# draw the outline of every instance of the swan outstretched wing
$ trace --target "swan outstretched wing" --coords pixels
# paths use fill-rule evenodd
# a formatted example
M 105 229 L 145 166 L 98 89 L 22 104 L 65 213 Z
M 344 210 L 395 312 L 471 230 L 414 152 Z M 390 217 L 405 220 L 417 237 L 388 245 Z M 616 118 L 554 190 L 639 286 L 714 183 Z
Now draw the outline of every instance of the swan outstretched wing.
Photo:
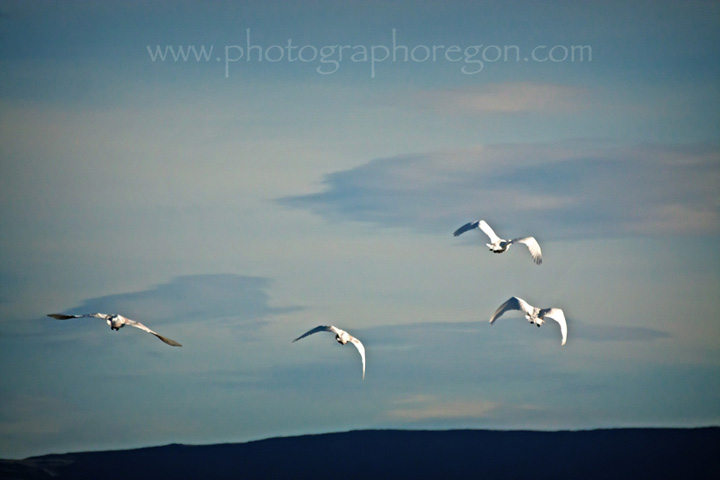
M 364 380 L 365 372 L 365 362 L 366 364 L 365 355 L 365 349 L 363 345 L 359 340 L 354 337 L 350 336 L 350 342 L 352 342 L 355 346 L 359 352 L 361 356 L 363 369 L 363 378 Z
M 454 236 L 458 236 L 467 231 L 477 228 L 479 224 L 479 221 L 473 221 L 475 222 L 471 222 L 467 223 L 456 230 L 453 234 Z
M 565 345 L 567 338 L 567 322 L 565 318 L 563 310 L 559 308 L 549 308 L 541 311 L 541 315 L 545 318 L 549 318 L 559 323 L 561 331 L 562 337 L 562 341 L 561 345 Z
M 339 334 L 343 331 L 333 326 L 324 326 L 320 325 L 308 331 L 302 335 L 293 340 L 292 342 L 295 342 L 303 338 L 318 332 L 326 331 L 335 333 Z
M 123 317 L 124 319 L 124 323 L 131 326 L 135 327 L 152 334 L 168 345 L 180 347 L 183 345 L 171 339 L 165 337 L 155 332 L 140 322 L 129 319 Z
M 501 241 L 501 240 L 494 231 L 484 220 L 480 220 L 478 224 L 479 228 L 489 237 L 491 243 L 495 243 Z
M 89 314 L 74 315 L 54 314 L 49 314 L 46 316 L 59 320 L 64 320 L 76 318 L 95 318 L 106 319 L 111 316 L 106 314 L 100 313 L 91 313 Z
M 541 249 L 538 243 L 534 237 L 530 236 L 531 237 L 525 237 L 514 239 L 509 243 L 516 243 L 516 242 L 524 244 L 528 247 L 529 250 L 534 262 L 538 265 L 542 263 L 542 254 Z
M 476 228 L 480 228 L 489 238 L 491 243 L 497 242 L 501 240 L 490 226 L 483 220 L 479 220 L 477 221 L 471 222 L 464 225 L 459 228 L 454 232 L 454 236 L 458 236 L 467 231 L 472 230 Z
M 518 297 L 512 297 L 509 299 L 498 308 L 491 318 L 490 321 L 491 324 L 498 318 L 506 312 L 510 310 L 519 310 L 523 312 L 527 315 L 531 315 L 534 308 L 524 300 Z

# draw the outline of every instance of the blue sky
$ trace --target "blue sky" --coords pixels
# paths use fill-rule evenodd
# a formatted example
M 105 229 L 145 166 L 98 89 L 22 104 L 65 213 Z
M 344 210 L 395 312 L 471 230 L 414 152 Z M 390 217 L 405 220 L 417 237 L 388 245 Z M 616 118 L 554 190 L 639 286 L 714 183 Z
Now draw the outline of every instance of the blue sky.
M 248 2 L 66 3 L 4 2 L 0 10 L 0 245 L 0 458 L 79 450 L 125 448 L 170 443 L 213 443 L 362 428 L 436 428 L 567 429 L 630 426 L 691 426 L 720 424 L 720 296 L 720 80 L 720 11 L 714 2 L 477 2 Z M 491 326 L 487 321 L 497 307 L 514 294 L 537 306 L 564 308 L 570 328 L 564 348 L 556 325 L 531 328 L 520 315 L 507 315 Z M 478 231 L 453 238 L 456 227 L 482 217 L 503 237 L 535 235 L 543 248 L 544 264 L 536 267 L 522 247 L 492 256 Z M 122 313 L 185 345 L 174 349 L 135 329 L 113 332 L 100 320 L 53 321 L 46 313 Z M 357 351 L 319 333 L 293 345 L 290 340 L 318 324 L 334 324 L 361 339 L 367 347 L 367 376 L 363 382 Z M 149 52 L 177 45 L 213 48 L 208 60 L 153 61 Z M 322 74 L 321 50 L 347 46 L 335 72 Z M 409 58 L 371 62 L 393 47 L 393 34 Z M 573 46 L 589 47 L 590 57 L 571 60 Z M 248 30 L 255 57 L 232 60 L 248 47 Z

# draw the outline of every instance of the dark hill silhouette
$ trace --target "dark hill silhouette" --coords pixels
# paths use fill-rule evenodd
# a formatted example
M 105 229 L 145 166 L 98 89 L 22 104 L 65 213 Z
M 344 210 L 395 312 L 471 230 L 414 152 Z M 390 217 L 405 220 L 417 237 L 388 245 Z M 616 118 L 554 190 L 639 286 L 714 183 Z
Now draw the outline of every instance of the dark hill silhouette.
M 439 431 L 373 430 L 277 438 L 245 443 L 192 446 L 174 444 L 165 446 L 127 450 L 49 455 L 14 461 L 0 461 L 0 478 L 5 479 L 114 480 L 141 479 L 280 479 L 295 478 L 318 479 L 356 479 L 400 478 L 423 479 L 473 478 L 591 479 L 690 478 L 716 478 L 720 470 L 720 427 L 689 429 L 617 429 L 557 432 L 462 430 Z

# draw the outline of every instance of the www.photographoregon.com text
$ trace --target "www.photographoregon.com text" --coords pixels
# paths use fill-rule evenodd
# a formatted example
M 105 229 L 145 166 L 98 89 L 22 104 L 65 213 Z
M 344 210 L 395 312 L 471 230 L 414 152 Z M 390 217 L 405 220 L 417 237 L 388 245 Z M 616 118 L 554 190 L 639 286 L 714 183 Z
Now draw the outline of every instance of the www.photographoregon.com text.
M 399 40 L 397 30 L 392 28 L 390 44 L 355 45 L 341 44 L 327 44 L 319 46 L 309 44 L 297 45 L 290 38 L 282 44 L 263 45 L 252 41 L 251 28 L 245 30 L 245 40 L 242 44 L 224 45 L 218 48 L 214 45 L 147 45 L 146 50 L 152 62 L 193 63 L 216 63 L 224 66 L 224 75 L 227 79 L 244 64 L 267 62 L 272 63 L 285 62 L 289 63 L 316 64 L 315 71 L 323 76 L 338 72 L 344 62 L 367 64 L 370 78 L 375 78 L 381 63 L 439 63 L 458 64 L 458 70 L 464 75 L 473 75 L 482 72 L 487 64 L 521 62 L 546 63 L 580 63 L 592 61 L 592 47 L 588 45 L 536 45 L 524 51 L 518 45 L 491 45 L 477 44 L 461 46 L 456 44 L 448 45 L 439 44 L 429 45 L 420 44 L 410 45 Z

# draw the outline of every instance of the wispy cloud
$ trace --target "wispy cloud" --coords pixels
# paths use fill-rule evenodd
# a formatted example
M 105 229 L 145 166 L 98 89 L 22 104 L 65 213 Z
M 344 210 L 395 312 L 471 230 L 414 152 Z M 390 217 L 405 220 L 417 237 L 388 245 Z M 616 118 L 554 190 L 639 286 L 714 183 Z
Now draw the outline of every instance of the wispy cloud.
M 493 402 L 483 401 L 443 401 L 435 396 L 421 394 L 401 398 L 395 401 L 395 406 L 390 409 L 387 414 L 392 419 L 410 421 L 460 419 L 475 419 L 487 417 L 489 413 L 496 409 L 499 405 Z
M 0 432 L 3 436 L 10 437 L 19 436 L 23 434 L 32 433 L 40 435 L 50 435 L 58 433 L 63 425 L 67 423 L 62 417 L 57 415 L 59 409 L 68 408 L 66 404 L 56 398 L 29 394 L 22 394 L 4 393 L 0 396 L 3 406 L 3 418 L 0 422 Z M 38 413 L 44 417 L 42 422 L 28 420 Z
M 567 112 L 587 107 L 588 103 L 588 92 L 581 88 L 561 85 L 524 82 L 485 85 L 480 87 L 449 90 L 426 91 L 416 96 L 414 100 L 443 114 L 516 114 L 533 112 L 538 113 L 550 113 Z
M 430 338 L 434 344 L 448 343 L 448 346 L 458 338 L 473 339 L 473 342 L 479 342 L 483 339 L 484 331 L 490 326 L 486 320 L 471 322 L 438 322 L 403 325 L 393 325 L 363 329 L 362 333 L 372 339 L 375 347 L 391 345 L 394 350 L 399 346 L 414 347 L 424 347 Z M 595 325 L 570 319 L 569 322 L 573 341 L 650 341 L 672 337 L 669 333 L 655 328 L 631 326 L 618 324 Z M 498 329 L 492 333 L 494 339 L 501 337 L 505 338 L 509 335 L 507 330 Z M 522 314 L 518 314 L 515 323 L 522 324 Z M 556 324 L 550 323 L 550 328 L 556 328 Z M 483 348 L 493 348 L 486 344 Z
M 219 319 L 230 319 L 243 323 L 294 310 L 298 307 L 271 307 L 266 289 L 270 286 L 271 281 L 266 278 L 227 274 L 212 274 L 184 276 L 178 277 L 167 283 L 159 285 L 143 291 L 108 295 L 84 300 L 82 304 L 66 311 L 76 313 L 98 312 L 109 313 L 120 313 L 128 317 L 140 320 L 148 318 L 164 320 L 169 319 L 176 321 Z
M 568 142 L 555 144 L 492 145 L 472 150 L 450 151 L 377 159 L 355 168 L 326 175 L 323 181 L 325 188 L 319 193 L 280 199 L 281 203 L 313 211 L 332 220 L 342 219 L 365 221 L 388 227 L 406 227 L 424 231 L 449 231 L 462 222 L 482 217 L 490 221 L 506 218 L 535 230 L 540 227 L 557 235 L 576 237 L 602 237 L 624 235 L 678 235 L 715 234 L 720 230 L 720 201 L 717 195 L 717 186 L 720 182 L 720 152 L 719 148 L 702 145 L 680 147 L 658 146 L 613 146 Z
M 620 325 L 592 325 L 578 322 L 574 322 L 573 326 L 573 334 L 577 340 L 585 340 L 594 342 L 611 341 L 650 341 L 672 337 L 669 333 L 657 329 L 646 327 L 640 327 Z

